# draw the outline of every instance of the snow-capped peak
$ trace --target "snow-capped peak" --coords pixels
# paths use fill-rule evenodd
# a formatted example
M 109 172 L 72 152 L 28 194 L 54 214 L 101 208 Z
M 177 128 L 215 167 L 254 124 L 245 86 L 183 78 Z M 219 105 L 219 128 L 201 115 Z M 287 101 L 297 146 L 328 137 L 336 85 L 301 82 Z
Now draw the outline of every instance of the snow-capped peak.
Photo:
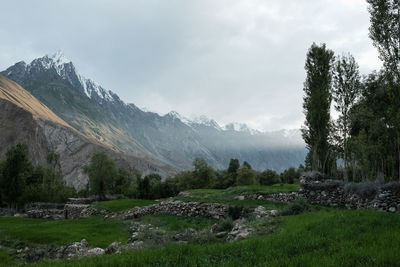
M 58 50 L 58 51 L 49 57 L 48 55 L 48 57 L 52 59 L 54 63 L 58 66 L 72 62 L 68 58 L 67 59 L 62 51 L 62 50 Z
M 181 122 L 190 126 L 190 125 L 192 122 L 192 121 L 185 117 L 181 115 L 176 111 L 170 111 L 170 112 L 165 115 L 165 116 L 169 116 L 175 119 L 179 119 Z
M 203 125 L 205 126 L 212 127 L 220 131 L 223 130 L 221 127 L 215 120 L 211 119 L 204 115 L 200 115 L 202 116 L 195 117 L 192 122 L 192 123 L 197 124 Z
M 247 124 L 234 122 L 232 123 L 227 124 L 222 128 L 227 131 L 245 132 L 249 133 L 253 135 L 256 134 L 261 133 L 260 131 L 253 129 L 249 128 Z
M 85 78 L 84 76 L 79 74 L 72 62 L 72 61 L 67 58 L 61 50 L 58 50 L 57 52 L 51 55 L 48 54 L 41 58 L 38 58 L 32 61 L 27 67 L 28 71 L 29 70 L 36 67 L 42 68 L 46 70 L 50 69 L 54 69 L 60 77 L 70 82 L 74 86 L 80 86 L 83 91 L 87 97 L 91 98 L 94 96 L 104 100 L 111 101 L 115 99 L 114 94 L 110 91 L 103 88 L 93 80 Z M 118 97 L 115 98 L 118 99 Z

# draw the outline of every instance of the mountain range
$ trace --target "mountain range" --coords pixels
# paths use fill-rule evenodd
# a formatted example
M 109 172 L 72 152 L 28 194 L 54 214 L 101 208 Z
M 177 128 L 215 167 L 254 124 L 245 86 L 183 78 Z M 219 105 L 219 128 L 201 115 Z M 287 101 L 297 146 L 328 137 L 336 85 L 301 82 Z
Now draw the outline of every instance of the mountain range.
M 10 147 L 18 143 L 26 143 L 29 148 L 30 157 L 35 164 L 45 164 L 48 153 L 55 152 L 60 155 L 60 170 L 67 185 L 80 189 L 84 188 L 87 184 L 88 178 L 84 172 L 82 167 L 88 163 L 93 153 L 103 151 L 113 158 L 120 166 L 124 166 L 127 170 L 133 173 L 136 169 L 146 173 L 158 173 L 163 176 L 173 175 L 175 171 L 161 162 L 151 157 L 137 157 L 121 153 L 102 144 L 95 139 L 86 137 L 56 115 L 47 107 L 19 85 L 12 81 L 0 75 L 0 158 L 3 158 Z
M 104 88 L 93 80 L 86 78 L 78 72 L 73 63 L 64 56 L 62 52 L 58 52 L 53 55 L 48 55 L 34 60 L 28 64 L 23 61 L 17 63 L 3 71 L 0 74 L 14 81 L 22 86 L 65 122 L 80 133 L 88 138 L 93 139 L 119 153 L 137 157 L 158 160 L 176 170 L 191 169 L 193 160 L 198 157 L 204 158 L 209 164 L 218 169 L 226 168 L 231 158 L 237 158 L 242 161 L 248 161 L 256 170 L 272 169 L 280 171 L 292 166 L 296 167 L 304 161 L 306 150 L 302 140 L 300 130 L 285 130 L 269 132 L 263 132 L 251 129 L 246 124 L 232 123 L 221 127 L 216 121 L 203 116 L 193 120 L 188 119 L 173 111 L 163 115 L 142 110 L 132 103 L 125 103 L 113 92 Z

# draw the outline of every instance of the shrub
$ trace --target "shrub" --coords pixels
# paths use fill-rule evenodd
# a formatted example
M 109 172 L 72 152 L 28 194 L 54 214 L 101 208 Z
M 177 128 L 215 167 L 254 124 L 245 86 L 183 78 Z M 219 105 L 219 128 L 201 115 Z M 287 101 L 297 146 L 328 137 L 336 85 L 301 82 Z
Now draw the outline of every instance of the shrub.
M 382 186 L 381 188 L 384 190 L 388 190 L 394 192 L 398 192 L 396 193 L 400 192 L 400 183 L 398 182 L 393 181 L 383 185 Z
M 242 206 L 230 206 L 228 210 L 228 213 L 230 217 L 234 220 L 238 219 L 242 217 L 247 217 L 249 215 L 250 211 L 249 209 L 245 208 Z
M 219 223 L 217 229 L 215 229 L 219 232 L 227 232 L 233 229 L 233 225 L 234 227 L 232 218 L 227 218 L 225 219 L 224 219 Z
M 268 169 L 263 172 L 258 174 L 258 178 L 257 176 L 260 185 L 271 185 L 276 184 L 280 182 L 280 178 L 278 174 L 274 171 Z
M 236 180 L 237 185 L 251 185 L 255 184 L 256 180 L 256 171 L 255 171 L 247 166 L 248 165 L 243 165 L 243 166 L 239 168 L 237 176 L 237 182 Z
M 350 194 L 355 194 L 363 198 L 374 198 L 379 190 L 379 184 L 374 182 L 367 182 L 363 183 L 350 183 L 345 185 L 344 189 L 345 193 Z
M 281 215 L 287 216 L 288 215 L 296 215 L 310 210 L 310 207 L 306 200 L 302 198 L 299 198 L 294 201 L 295 202 L 290 203 L 286 209 L 281 212 Z

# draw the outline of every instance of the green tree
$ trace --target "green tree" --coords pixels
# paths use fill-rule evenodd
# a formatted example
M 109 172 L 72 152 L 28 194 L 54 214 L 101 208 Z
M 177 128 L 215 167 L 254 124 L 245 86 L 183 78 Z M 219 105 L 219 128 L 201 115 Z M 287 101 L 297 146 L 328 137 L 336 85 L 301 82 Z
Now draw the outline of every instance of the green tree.
M 133 181 L 133 178 L 129 171 L 125 168 L 121 167 L 118 170 L 114 180 L 113 179 L 112 185 L 110 191 L 113 194 L 120 194 L 127 195 L 129 194 L 129 190 Z
M 151 199 L 151 191 L 150 178 L 149 176 L 145 176 L 142 180 L 140 177 L 137 181 L 138 185 L 138 198 L 143 199 Z
M 246 161 L 244 161 L 243 164 L 243 166 L 245 166 L 250 169 L 252 169 L 252 166 Z
M 2 171 L 0 178 L 0 188 L 2 195 L 2 199 L 7 203 L 9 207 L 13 209 L 17 209 L 19 203 L 21 203 L 26 182 L 27 178 L 31 176 L 33 170 L 33 166 L 31 162 L 28 157 L 28 148 L 26 144 L 17 144 L 9 149 L 6 153 L 6 158 L 1 169 Z
M 339 56 L 336 61 L 334 66 L 333 85 L 333 98 L 335 102 L 334 108 L 339 113 L 339 117 L 336 123 L 336 133 L 339 150 L 342 156 L 344 164 L 344 177 L 345 181 L 348 181 L 347 168 L 347 145 L 350 128 L 349 116 L 348 114 L 350 110 L 355 103 L 360 94 L 360 88 L 361 86 L 358 65 L 353 56 L 350 55 L 346 56 Z
M 303 138 L 311 155 L 311 166 L 312 170 L 318 170 L 324 172 L 328 172 L 329 160 L 330 155 L 329 151 L 330 147 L 328 140 L 330 133 L 330 108 L 332 96 L 331 97 L 332 77 L 332 68 L 334 60 L 334 54 L 331 50 L 327 49 L 325 44 L 319 46 L 314 43 L 309 50 L 306 59 L 305 68 L 307 77 L 304 86 L 304 93 L 305 93 L 303 106 L 306 117 L 305 124 L 302 130 Z
M 268 169 L 258 174 L 257 178 L 260 185 L 271 185 L 276 184 L 280 182 L 280 178 L 278 173 L 273 170 L 270 170 Z
M 84 171 L 88 174 L 89 178 L 89 182 L 92 193 L 98 195 L 101 200 L 104 200 L 106 192 L 110 189 L 114 180 L 118 173 L 118 170 L 116 166 L 114 161 L 110 158 L 103 152 L 99 152 L 94 154 L 93 155 L 89 164 L 84 167 Z
M 299 179 L 301 174 L 300 175 L 299 171 L 292 167 L 288 169 L 287 169 L 280 174 L 280 178 L 283 183 L 292 184 L 297 180 Z
M 367 0 L 369 6 L 370 20 L 371 24 L 369 29 L 370 35 L 374 45 L 377 49 L 381 60 L 383 61 L 384 65 L 388 72 L 397 77 L 398 82 L 400 79 L 400 10 L 400 5 L 399 1 L 389 0 Z
M 216 180 L 216 177 L 215 172 L 212 167 L 208 165 L 206 161 L 203 159 L 198 158 L 194 160 L 193 165 L 194 166 L 193 175 L 194 188 L 212 188 Z
M 397 163 L 398 167 L 397 171 L 399 181 L 400 179 L 400 2 L 391 0 L 366 0 L 369 4 L 370 19 L 371 23 L 370 28 L 370 37 L 372 40 L 374 45 L 378 50 L 380 58 L 383 62 L 386 71 L 385 75 L 390 84 L 388 91 L 387 111 L 390 117 L 390 125 L 395 129 L 396 135 Z
M 248 166 L 244 165 L 242 165 L 239 169 L 238 171 L 237 182 L 236 182 L 238 186 L 245 185 L 252 185 L 256 183 L 256 178 L 257 174 L 255 170 L 248 168 Z

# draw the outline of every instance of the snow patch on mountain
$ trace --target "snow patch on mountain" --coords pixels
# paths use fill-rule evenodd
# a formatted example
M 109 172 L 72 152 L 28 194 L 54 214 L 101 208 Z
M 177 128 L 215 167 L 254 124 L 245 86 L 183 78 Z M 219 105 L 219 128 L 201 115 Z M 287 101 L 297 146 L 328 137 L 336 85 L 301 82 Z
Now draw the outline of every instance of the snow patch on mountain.
M 43 68 L 44 70 L 48 70 L 52 68 L 56 71 L 58 75 L 72 83 L 73 77 L 77 78 L 86 96 L 92 99 L 95 95 L 96 96 L 106 101 L 113 101 L 117 98 L 119 100 L 113 92 L 102 87 L 97 83 L 91 79 L 89 79 L 78 73 L 77 69 L 76 69 L 71 60 L 68 59 L 61 50 L 60 50 L 52 55 L 45 55 L 44 57 L 33 60 L 30 64 L 26 66 L 27 72 L 34 68 Z
M 189 124 L 194 123 L 191 120 L 183 116 L 177 112 L 175 111 L 171 111 L 164 116 L 168 116 L 175 119 L 178 119 L 183 123 L 189 126 L 192 126 Z
M 211 119 L 204 115 L 200 115 L 202 116 L 193 117 L 195 118 L 190 122 L 190 124 L 194 124 L 201 125 L 214 128 L 219 131 L 223 131 L 223 129 L 215 120 Z

